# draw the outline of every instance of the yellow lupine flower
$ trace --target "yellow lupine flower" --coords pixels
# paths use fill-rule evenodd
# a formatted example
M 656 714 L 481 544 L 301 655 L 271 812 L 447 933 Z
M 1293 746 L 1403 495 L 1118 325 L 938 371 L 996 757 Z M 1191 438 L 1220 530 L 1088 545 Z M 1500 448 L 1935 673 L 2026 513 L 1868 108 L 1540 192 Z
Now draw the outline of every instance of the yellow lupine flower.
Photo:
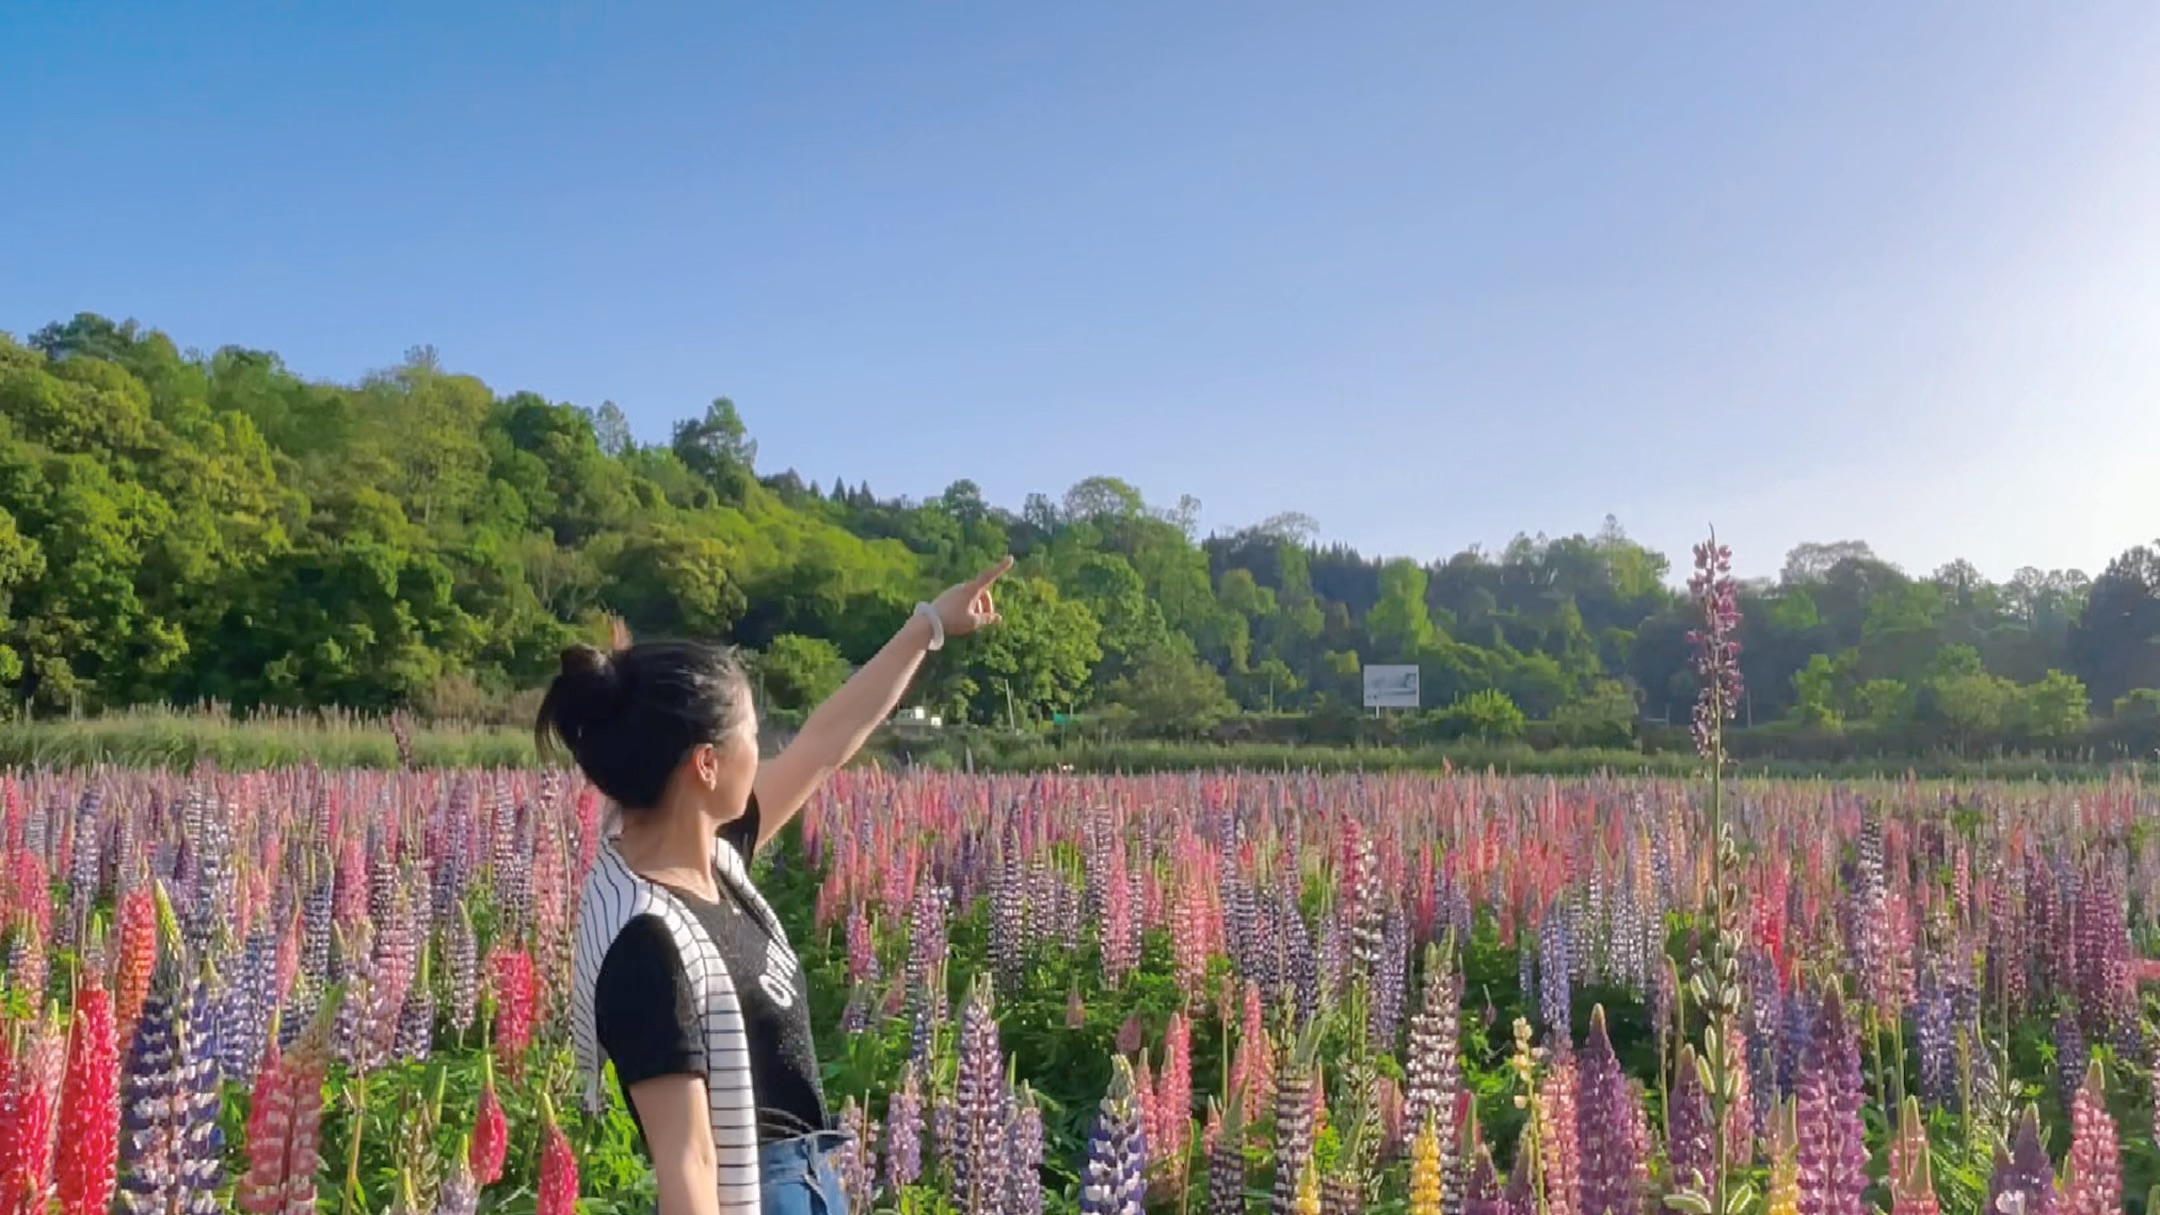
M 1308 1160 L 1301 1171 L 1293 1207 L 1294 1215 L 1322 1215 L 1317 1169 L 1314 1161 Z
M 1770 1172 L 1765 1197 L 1765 1215 L 1799 1215 L 1799 1174 L 1797 1158 L 1797 1139 L 1794 1108 L 1788 1104 L 1773 1114 Z
M 1441 1215 L 1440 1145 L 1434 1120 L 1429 1116 L 1412 1140 L 1409 1178 L 1408 1215 Z

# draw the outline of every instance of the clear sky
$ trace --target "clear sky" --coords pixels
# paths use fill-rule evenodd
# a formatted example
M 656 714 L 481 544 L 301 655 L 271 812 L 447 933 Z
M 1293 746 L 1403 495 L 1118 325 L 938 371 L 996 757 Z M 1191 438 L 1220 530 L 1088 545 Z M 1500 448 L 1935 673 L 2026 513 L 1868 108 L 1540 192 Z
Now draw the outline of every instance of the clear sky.
M 1006 505 L 1099 472 L 1127 477 L 1158 502 L 1196 494 L 1209 529 L 1302 509 L 1334 540 L 1426 559 L 1523 531 L 1593 531 L 1606 513 L 1675 556 L 1714 520 L 1749 573 L 1771 573 L 1795 541 L 1862 538 L 1915 571 L 1964 555 L 1998 578 L 2025 564 L 2086 568 L 2160 533 L 2160 13 L 2151 0 L 1755 4 L 1363 2 L 805 4 L 370 0 L 367 4 L 33 0 L 0 7 L 0 328 L 20 334 L 81 309 L 143 320 L 188 346 L 269 347 L 306 375 L 347 381 L 423 342 L 499 389 L 622 405 L 647 439 L 721 393 L 735 398 L 761 445 L 761 464 L 921 497 L 965 475 Z

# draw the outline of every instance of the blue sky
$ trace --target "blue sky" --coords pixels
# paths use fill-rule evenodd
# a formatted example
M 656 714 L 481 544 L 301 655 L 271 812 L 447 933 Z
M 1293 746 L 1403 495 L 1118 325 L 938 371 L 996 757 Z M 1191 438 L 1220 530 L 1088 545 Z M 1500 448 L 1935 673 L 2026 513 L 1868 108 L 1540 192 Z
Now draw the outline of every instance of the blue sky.
M 1594 530 L 1606 513 L 1676 557 L 1713 520 L 1750 573 L 1771 573 L 1794 542 L 1859 537 L 1916 571 L 1962 555 L 1999 578 L 2023 564 L 2087 568 L 2160 531 L 2160 6 L 2141 0 L 2019 4 L 1180 4 L 278 3 L 53 0 L 0 6 L 0 328 L 21 334 L 82 309 L 141 319 L 187 345 L 273 348 L 306 375 L 346 381 L 430 342 L 453 368 L 584 405 L 614 398 L 648 439 L 721 393 L 735 398 L 761 444 L 761 465 L 924 496 L 965 475 L 1007 504 L 1099 472 L 1127 477 L 1158 502 L 1199 496 L 1204 527 L 1232 528 L 1290 508 L 1365 549 L 1430 558 L 1520 532 Z

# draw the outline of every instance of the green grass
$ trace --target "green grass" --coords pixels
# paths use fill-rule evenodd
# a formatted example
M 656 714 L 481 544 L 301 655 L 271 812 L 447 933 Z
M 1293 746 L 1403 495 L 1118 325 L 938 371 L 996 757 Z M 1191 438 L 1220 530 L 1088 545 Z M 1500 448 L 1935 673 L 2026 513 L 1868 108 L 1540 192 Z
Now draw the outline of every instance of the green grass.
M 915 746 L 880 737 L 870 749 L 873 756 L 948 770 L 1125 773 L 1222 770 L 1340 772 L 1437 771 L 1441 769 L 1566 777 L 1604 774 L 1681 778 L 1701 775 L 1702 762 L 1690 752 L 1586 748 L 1533 748 L 1525 744 L 1327 745 L 1264 742 L 1210 743 L 1103 740 L 1055 742 L 969 728 Z M 188 770 L 208 766 L 230 771 L 301 766 L 391 769 L 400 763 L 389 718 L 350 712 L 238 714 L 218 709 L 149 708 L 80 719 L 0 721 L 0 766 L 76 768 L 101 765 Z M 1910 758 L 1820 759 L 1751 758 L 1734 762 L 1736 776 L 1774 778 L 2095 781 L 2136 767 L 2016 756 L 1984 760 L 1942 755 Z M 414 763 L 425 768 L 530 767 L 539 763 L 530 732 L 510 726 L 415 722 L 411 729 Z
M 393 768 L 400 763 L 396 743 L 387 718 L 346 712 L 265 714 L 245 717 L 217 710 L 158 709 L 140 709 L 83 719 L 0 722 L 0 765 L 67 767 L 109 766 L 185 769 L 207 766 L 235 770 L 315 765 L 324 767 Z M 506 728 L 416 723 L 411 734 L 415 764 L 426 767 L 530 767 L 538 762 L 530 732 Z

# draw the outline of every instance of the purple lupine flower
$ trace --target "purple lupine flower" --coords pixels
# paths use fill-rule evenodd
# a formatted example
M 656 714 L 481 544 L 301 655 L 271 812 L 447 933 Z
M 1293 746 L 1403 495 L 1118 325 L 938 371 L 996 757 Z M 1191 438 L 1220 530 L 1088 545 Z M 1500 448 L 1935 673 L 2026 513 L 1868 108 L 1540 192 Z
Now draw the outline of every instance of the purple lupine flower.
M 2054 1025 L 2054 1038 L 2056 1050 L 2056 1076 L 2059 1098 L 2066 1113 L 2072 1108 L 2075 1093 L 2083 1081 L 2087 1064 L 2091 1056 L 2089 1046 L 2071 1009 L 2066 1006 L 2058 1010 Z
M 876 1157 L 872 1126 L 866 1109 L 850 1095 L 844 1102 L 839 1115 L 840 1129 L 850 1140 L 841 1150 L 837 1169 L 850 1210 L 869 1210 L 874 1197 L 873 1192 Z
M 452 1153 L 446 1173 L 441 1182 L 436 1199 L 435 1215 L 478 1215 L 479 1192 L 463 1151 Z
M 2027 1106 L 2006 1149 L 1998 1146 L 1986 1210 L 1991 1215 L 2054 1215 L 2057 1193 L 2051 1161 L 2041 1141 L 2037 1107 Z
M 1864 1097 L 1857 1045 L 1847 1023 L 1843 997 L 1832 985 L 1815 1020 L 1808 1051 L 1796 1088 L 1800 1209 L 1806 1215 L 1860 1215 L 1869 1181 L 1865 1170 L 1870 1156 L 1864 1142 L 1861 1113 Z
M 302 941 L 299 971 L 318 989 L 334 981 L 331 972 L 335 885 L 333 877 L 328 874 L 319 874 L 301 901 Z
M 196 791 L 188 796 L 184 812 L 188 845 L 196 866 L 187 893 L 186 941 L 196 957 L 212 959 L 221 957 L 228 943 L 236 877 L 229 806 L 222 800 Z
M 1226 850 L 1228 858 L 1218 871 L 1218 894 L 1222 906 L 1225 947 L 1234 977 L 1243 980 L 1255 977 L 1258 909 L 1251 885 L 1243 876 L 1235 860 L 1236 852 Z
M 1143 1215 L 1146 1149 L 1134 1095 L 1133 1077 L 1129 1063 L 1122 1055 L 1113 1059 L 1113 1075 L 1089 1138 L 1086 1159 L 1082 1169 L 1079 1208 L 1083 1215 Z
M 1408 985 L 1407 965 L 1410 942 L 1408 919 L 1399 908 L 1391 908 L 1386 916 L 1381 936 L 1380 952 L 1369 999 L 1368 1036 L 1372 1048 L 1393 1055 L 1395 1051 Z
M 1581 1156 L 1579 1182 L 1583 1215 L 1634 1215 L 1642 1209 L 1647 1175 L 1648 1132 L 1644 1111 L 1611 1046 L 1602 1004 L 1593 1010 L 1589 1033 L 1577 1061 L 1578 1089 L 1576 1101 L 1577 1133 Z
M 1919 1064 L 1919 1096 L 1932 1107 L 1947 1108 L 1956 1100 L 1958 1084 L 1952 1038 L 1953 1007 L 1950 993 L 1936 965 L 1928 965 L 1923 970 L 1917 988 L 1913 1012 L 1915 1046 Z
M 909 952 L 904 972 L 907 994 L 918 1026 L 942 1024 L 948 1011 L 943 977 L 949 954 L 946 913 L 946 891 L 932 884 L 925 883 L 918 887 L 910 912 Z
M 1008 1103 L 1012 1113 L 1006 1134 L 1011 1156 L 1008 1171 L 1008 1187 L 1004 1210 L 1009 1215 L 1038 1215 L 1043 1209 L 1041 1170 L 1044 1162 L 1044 1128 L 1041 1111 L 1031 1088 L 1023 1081 L 1011 1092 Z
M 1786 992 L 1781 1004 L 1777 1062 L 1779 1091 L 1789 1094 L 1795 1092 L 1799 1076 L 1812 1036 L 1815 1010 L 1809 996 L 1796 984 Z
M 125 1072 L 118 1206 L 132 1215 L 212 1215 L 220 1210 L 222 1136 L 217 1123 L 220 1077 L 206 1032 L 211 1012 L 202 984 L 182 975 L 183 964 L 169 958 L 141 1015 Z
M 1027 920 L 1021 843 L 1016 830 L 1009 829 L 1000 849 L 1000 859 L 993 873 L 988 914 L 988 951 L 991 970 L 1000 989 L 1008 993 L 1016 991 L 1022 982 L 1027 942 Z
M 1781 1099 L 1777 1073 L 1777 1057 L 1782 999 L 1778 977 L 1772 959 L 1761 950 L 1750 950 L 1742 961 L 1748 979 L 1750 998 L 1746 1007 L 1749 1081 L 1756 1099 L 1752 1102 L 1753 1136 L 1758 1141 L 1766 1140 L 1769 1133 L 1768 1116 Z
M 889 1195 L 895 1198 L 922 1175 L 923 1106 L 916 1063 L 911 1060 L 903 1065 L 900 1083 L 888 1100 L 885 1123 L 886 1141 L 884 1159 L 886 1183 Z
M 1538 941 L 1539 1008 L 1541 1021 L 1547 1032 L 1557 1038 L 1567 1038 L 1570 1033 L 1571 988 L 1570 981 L 1575 949 L 1567 918 L 1549 909 L 1539 926 Z
M 429 981 L 429 963 L 424 952 L 418 981 L 409 984 L 397 1014 L 392 1041 L 392 1057 L 401 1061 L 417 1063 L 426 1061 L 429 1056 L 435 1027 L 436 1002 L 433 989 Z
M 929 1113 L 930 1135 L 937 1158 L 945 1163 L 949 1169 L 956 1169 L 957 1143 L 959 1116 L 955 1097 L 949 1092 L 940 1090 L 933 1093 Z
M 1475 1159 L 1468 1172 L 1460 1215 L 1510 1215 L 1508 1198 L 1503 1193 L 1501 1181 L 1488 1147 L 1481 1143 L 1477 1145 Z
M 2096 864 L 2081 883 L 2075 907 L 2077 997 L 2084 1030 L 2090 1039 L 2123 1044 L 2128 1030 L 2135 1029 L 2135 989 L 2130 978 L 2127 909 L 2112 870 Z
M 1667 1153 L 1672 1187 L 1705 1194 L 1711 1187 L 1716 1169 L 1715 1115 L 1708 1091 L 1703 1082 L 1701 1060 L 1690 1043 L 1681 1045 L 1667 1115 Z
M 273 926 L 264 922 L 249 933 L 236 975 L 219 1004 L 216 1028 L 219 1062 L 225 1076 L 252 1077 L 267 1043 L 270 1019 L 277 1003 L 275 987 L 277 940 Z
M 102 786 L 94 780 L 86 785 L 75 814 L 72 841 L 72 851 L 68 859 L 69 922 L 72 929 L 79 931 L 100 894 L 102 812 L 104 796 Z
M 446 919 L 443 934 L 445 985 L 447 990 L 449 1023 L 460 1036 L 470 1031 L 477 1018 L 480 983 L 477 936 L 466 903 L 461 898 L 455 905 L 454 914 Z
M 956 1123 L 953 1138 L 954 1197 L 964 1215 L 996 1215 L 1006 1200 L 1006 1166 L 1008 1162 L 1006 1091 L 1002 1056 L 987 976 L 978 976 L 963 1010 L 955 1098 Z
M 1744 693 L 1740 669 L 1738 632 L 1740 621 L 1737 585 L 1731 574 L 1731 551 L 1713 539 L 1694 546 L 1695 571 L 1688 585 L 1689 593 L 1701 613 L 1704 626 L 1687 634 L 1702 689 L 1692 726 L 1699 752 L 1708 759 L 1717 752 L 1723 724 L 1735 718 Z

